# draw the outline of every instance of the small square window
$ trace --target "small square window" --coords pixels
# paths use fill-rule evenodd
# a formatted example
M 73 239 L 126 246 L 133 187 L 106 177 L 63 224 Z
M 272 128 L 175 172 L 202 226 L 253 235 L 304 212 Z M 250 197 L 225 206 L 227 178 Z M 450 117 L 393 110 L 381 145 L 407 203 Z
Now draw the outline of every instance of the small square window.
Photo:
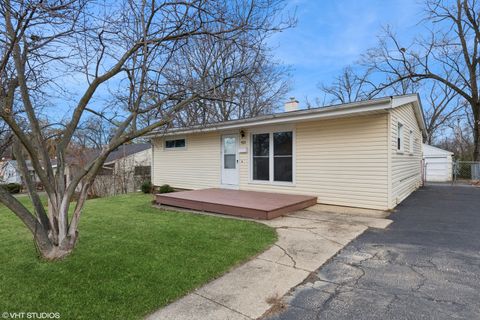
M 165 143 L 165 148 L 174 148 L 175 146 L 175 141 L 173 140 L 167 140 Z
M 174 139 L 170 140 L 165 140 L 165 149 L 181 148 L 185 148 L 186 142 L 185 144 L 185 139 Z

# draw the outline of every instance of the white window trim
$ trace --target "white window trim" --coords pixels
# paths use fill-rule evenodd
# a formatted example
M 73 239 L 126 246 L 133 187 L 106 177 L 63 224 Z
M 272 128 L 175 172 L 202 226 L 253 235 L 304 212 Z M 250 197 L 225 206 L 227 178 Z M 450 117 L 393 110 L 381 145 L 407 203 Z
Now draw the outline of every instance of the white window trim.
M 397 153 L 404 153 L 404 126 L 401 122 L 397 122 L 397 126 L 396 143 L 396 147 Z M 399 138 L 400 140 L 400 141 L 398 140 Z M 397 147 L 401 146 L 400 147 L 400 148 Z
M 187 150 L 188 142 L 187 138 L 183 136 L 179 136 L 177 137 L 173 137 L 163 138 L 162 141 L 162 147 L 163 151 L 168 151 L 166 152 L 175 151 L 180 151 Z M 180 147 L 166 148 L 166 141 L 176 140 L 180 140 L 183 139 L 185 140 L 185 145 L 184 147 Z
M 268 128 L 251 130 L 249 133 L 249 146 L 250 150 L 248 172 L 249 170 L 249 184 L 265 185 L 284 186 L 296 186 L 296 131 L 294 127 L 288 126 L 283 127 Z M 274 172 L 273 139 L 273 134 L 277 132 L 283 132 L 287 131 L 292 131 L 292 182 L 274 181 Z M 253 180 L 253 141 L 252 136 L 255 134 L 262 134 L 260 133 L 269 134 L 269 176 L 270 180 Z
M 409 151 L 410 155 L 413 155 L 414 153 L 414 135 L 413 130 L 409 130 Z

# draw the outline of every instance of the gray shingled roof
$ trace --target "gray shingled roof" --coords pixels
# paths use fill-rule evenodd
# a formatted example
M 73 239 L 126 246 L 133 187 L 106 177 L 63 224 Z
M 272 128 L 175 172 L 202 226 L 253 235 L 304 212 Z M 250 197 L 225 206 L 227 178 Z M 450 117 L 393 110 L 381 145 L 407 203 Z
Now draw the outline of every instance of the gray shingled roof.
M 136 144 L 131 144 L 123 145 L 117 148 L 117 149 L 110 153 L 105 162 L 105 163 L 109 163 L 130 155 L 152 148 L 150 143 L 138 143 Z M 71 164 L 86 163 L 95 158 L 100 154 L 101 150 L 99 149 L 87 149 L 82 152 L 82 154 L 74 156 L 67 156 L 67 163 Z M 56 159 L 52 159 L 52 164 L 55 165 L 57 163 Z
M 122 158 L 151 148 L 151 144 L 149 143 L 139 143 L 135 144 L 131 144 L 123 145 L 118 148 L 109 155 L 106 161 L 106 163 L 114 161 Z

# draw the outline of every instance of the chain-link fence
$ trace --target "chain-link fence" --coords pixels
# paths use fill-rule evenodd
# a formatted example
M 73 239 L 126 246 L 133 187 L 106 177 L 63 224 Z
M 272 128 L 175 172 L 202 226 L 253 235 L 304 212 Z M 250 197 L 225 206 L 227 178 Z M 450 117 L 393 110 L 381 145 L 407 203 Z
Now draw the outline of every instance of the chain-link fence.
M 472 161 L 455 161 L 453 165 L 453 170 L 454 182 L 470 182 L 477 183 L 480 179 L 480 162 Z
M 424 184 L 433 183 L 444 183 L 471 184 L 480 185 L 480 162 L 470 161 L 446 161 L 440 158 L 436 159 L 431 157 L 428 161 L 423 161 L 423 170 L 422 175 Z

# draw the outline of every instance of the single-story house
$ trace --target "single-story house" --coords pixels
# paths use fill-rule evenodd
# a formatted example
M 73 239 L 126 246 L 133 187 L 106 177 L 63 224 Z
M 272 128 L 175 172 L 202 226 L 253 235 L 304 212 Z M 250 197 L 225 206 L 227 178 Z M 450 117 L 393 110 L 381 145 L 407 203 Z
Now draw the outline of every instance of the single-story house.
M 151 165 L 151 155 L 152 149 L 150 143 L 134 143 L 122 145 L 109 154 L 99 175 L 104 175 L 113 176 L 111 175 L 125 176 L 129 181 L 133 179 L 132 177 L 138 177 L 145 180 L 150 177 Z M 67 157 L 67 163 L 65 179 L 68 185 L 77 171 L 79 166 L 84 166 L 90 161 L 98 156 L 101 150 L 97 149 L 87 149 L 83 148 L 75 151 L 70 151 Z M 4 160 L 0 166 L 0 183 L 17 183 L 22 184 L 23 182 L 16 160 Z M 35 181 L 40 182 L 32 165 L 30 160 L 26 160 L 27 167 L 31 176 Z M 57 164 L 55 159 L 51 159 L 52 167 L 56 168 Z
M 11 183 L 23 184 L 23 180 L 21 176 L 20 170 L 18 168 L 18 164 L 16 160 L 8 160 L 4 161 L 0 169 L 0 183 L 6 184 Z M 30 161 L 27 160 L 26 165 L 27 163 L 27 168 L 30 175 L 34 181 L 38 181 L 38 177 L 36 176 L 35 171 Z
M 428 182 L 445 182 L 452 181 L 453 177 L 453 157 L 454 153 L 449 151 L 432 146 L 427 144 L 423 144 L 423 153 L 425 176 L 425 180 Z
M 102 184 L 102 189 L 109 189 L 108 193 L 102 190 L 102 194 L 115 194 L 120 189 L 126 192 L 132 192 L 138 189 L 138 186 L 142 181 L 150 179 L 151 163 L 151 155 L 152 149 L 150 143 L 133 143 L 119 146 L 116 150 L 112 151 L 108 156 L 96 179 L 96 185 Z M 65 172 L 65 179 L 67 186 L 80 168 L 88 164 L 100 154 L 101 150 L 90 148 L 70 149 L 67 158 L 67 164 Z M 52 162 L 55 169 L 56 165 L 55 158 Z M 78 185 L 77 191 L 81 190 L 81 185 Z M 95 185 L 91 188 L 95 189 Z
M 154 185 L 168 184 L 174 187 L 184 189 L 223 188 L 316 196 L 318 203 L 334 205 L 385 210 L 393 208 L 422 184 L 422 138 L 425 134 L 425 125 L 419 95 L 413 94 L 381 98 L 346 104 L 299 110 L 297 101 L 293 100 L 287 103 L 285 112 L 245 119 L 227 121 L 204 126 L 171 129 L 165 132 L 153 132 L 150 136 L 152 144 L 152 181 Z
M 152 149 L 150 143 L 137 143 L 133 144 L 126 144 L 121 146 L 111 153 L 109 155 L 104 165 L 104 168 L 112 168 L 116 173 L 128 172 L 132 172 L 136 175 L 146 175 L 150 176 L 151 162 L 151 155 Z

